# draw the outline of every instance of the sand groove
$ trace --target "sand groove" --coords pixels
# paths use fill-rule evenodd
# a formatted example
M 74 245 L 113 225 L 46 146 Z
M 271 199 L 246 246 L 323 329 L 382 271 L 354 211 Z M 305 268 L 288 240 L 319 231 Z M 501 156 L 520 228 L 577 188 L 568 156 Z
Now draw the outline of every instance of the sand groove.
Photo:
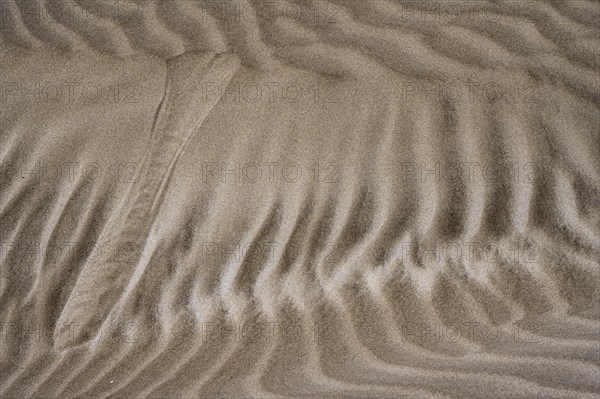
M 123 289 L 128 285 L 133 277 L 133 269 L 142 250 L 162 199 L 164 189 L 183 150 L 215 103 L 203 104 L 188 93 L 196 94 L 203 82 L 212 82 L 215 78 L 220 83 L 227 84 L 235 72 L 238 60 L 222 56 L 207 55 L 198 57 L 189 54 L 171 61 L 167 68 L 168 80 L 164 98 L 152 132 L 154 142 L 143 162 L 140 175 L 130 189 L 130 194 L 124 198 L 119 210 L 114 216 L 114 221 L 106 229 L 108 236 L 100 240 L 100 244 L 114 248 L 115 252 L 110 252 L 96 264 L 89 264 L 83 271 L 59 319 L 59 326 L 72 326 L 75 322 L 80 330 L 73 332 L 72 342 L 57 341 L 57 347 L 61 348 L 94 338 L 89 336 L 90 330 L 97 330 Z M 196 109 L 193 115 L 182 113 L 183 105 Z M 114 281 L 110 286 L 98 287 L 97 281 Z M 63 340 L 70 336 L 59 329 L 56 335 Z M 179 86 L 183 86 L 184 81 L 186 85 L 186 92 L 173 90 Z M 85 321 L 81 319 L 81 313 L 90 315 L 90 321 Z
M 459 13 L 448 1 L 431 1 L 439 21 L 416 17 L 415 1 L 280 1 L 299 13 L 267 19 L 258 1 L 197 2 L 188 0 L 99 2 L 75 1 L 86 17 L 69 18 L 69 2 L 3 0 L 2 83 L 36 79 L 62 83 L 90 78 L 104 89 L 116 81 L 136 82 L 141 94 L 136 103 L 35 103 L 3 90 L 0 119 L 0 164 L 27 163 L 25 175 L 2 171 L 0 205 L 0 310 L 2 315 L 0 397 L 104 398 L 229 397 L 433 397 L 600 398 L 600 152 L 598 2 L 465 1 Z M 130 162 L 139 166 L 132 180 L 75 178 L 35 179 L 30 165 L 50 159 L 78 163 L 96 159 L 101 170 Z M 431 96 L 403 91 L 404 84 L 474 82 L 492 82 L 505 92 L 516 86 L 534 88 L 524 98 L 454 97 L 448 92 Z M 284 99 L 251 101 L 234 90 L 249 81 L 256 85 L 293 82 L 303 88 L 329 87 L 336 101 L 308 96 L 292 103 Z M 298 164 L 305 180 L 291 181 L 279 172 L 253 181 L 219 172 L 220 164 Z M 244 7 L 243 22 L 222 14 L 219 4 Z M 475 172 L 448 178 L 452 165 L 473 165 Z M 27 19 L 28 6 L 46 11 L 43 22 Z M 14 45 L 45 50 L 35 56 Z M 461 245 L 460 257 L 450 248 Z

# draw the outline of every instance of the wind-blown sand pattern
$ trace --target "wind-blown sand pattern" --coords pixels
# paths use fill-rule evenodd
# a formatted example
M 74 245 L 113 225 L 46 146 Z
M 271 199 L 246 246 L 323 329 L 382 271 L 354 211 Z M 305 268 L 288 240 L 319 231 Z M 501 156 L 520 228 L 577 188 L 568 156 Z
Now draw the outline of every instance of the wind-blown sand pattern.
M 596 1 L 410 1 L 219 1 L 3 1 L 0 54 L 0 308 L 0 398 L 214 398 L 347 397 L 600 398 L 600 3 Z

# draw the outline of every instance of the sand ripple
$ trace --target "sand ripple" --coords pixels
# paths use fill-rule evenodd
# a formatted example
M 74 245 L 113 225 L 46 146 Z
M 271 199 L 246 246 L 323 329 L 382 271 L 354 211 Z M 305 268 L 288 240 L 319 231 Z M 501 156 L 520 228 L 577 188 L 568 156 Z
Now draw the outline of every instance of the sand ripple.
M 385 1 L 278 2 L 289 13 L 268 17 L 259 2 L 127 1 L 115 2 L 10 1 L 3 1 L 0 136 L 0 308 L 2 313 L 0 397 L 475 397 L 600 397 L 600 207 L 598 5 L 592 2 L 466 2 L 457 13 L 456 3 L 430 1 L 435 19 L 425 17 L 417 2 Z M 242 11 L 237 21 L 219 3 Z M 66 89 L 58 101 L 51 86 Z M 34 21 L 29 6 L 44 13 Z M 57 163 L 64 170 L 50 174 Z

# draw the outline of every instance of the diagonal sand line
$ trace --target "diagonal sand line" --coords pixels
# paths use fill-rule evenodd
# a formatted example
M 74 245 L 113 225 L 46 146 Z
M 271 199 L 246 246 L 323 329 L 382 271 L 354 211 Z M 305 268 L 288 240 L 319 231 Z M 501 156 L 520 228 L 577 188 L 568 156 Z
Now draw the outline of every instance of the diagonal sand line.
M 94 337 L 130 280 L 163 196 L 164 189 L 181 154 L 210 111 L 219 100 L 216 95 L 207 100 L 200 92 L 206 83 L 217 83 L 227 86 L 240 66 L 237 56 L 226 54 L 204 54 L 189 53 L 168 60 L 168 73 L 164 103 L 159 112 L 152 136 L 155 140 L 146 156 L 138 179 L 134 182 L 119 209 L 114 215 L 98 245 L 104 250 L 98 263 L 87 262 L 60 316 L 55 333 L 55 346 L 60 350 L 81 344 Z M 72 328 L 70 334 L 64 335 L 64 328 Z M 101 280 L 109 284 L 98 284 Z M 185 86 L 185 90 L 178 89 Z
M 273 19 L 260 0 L 214 0 L 213 5 L 190 0 L 73 1 L 86 14 L 68 19 L 68 0 L 0 0 L 7 18 L 0 25 L 0 80 L 3 100 L 0 104 L 2 163 L 54 160 L 118 165 L 135 163 L 137 182 L 125 185 L 112 174 L 81 189 L 65 176 L 52 185 L 19 176 L 0 177 L 0 236 L 11 241 L 0 249 L 0 397 L 490 397 L 600 397 L 600 274 L 599 64 L 599 0 L 408 1 L 394 0 L 301 2 L 282 0 L 274 8 L 291 12 Z M 22 82 L 27 100 L 40 82 L 69 82 L 76 77 L 110 89 L 117 77 L 144 87 L 149 99 L 137 105 L 22 103 L 11 82 Z M 197 166 L 209 160 L 214 164 L 339 161 L 341 181 L 333 186 L 311 176 L 292 185 L 282 179 L 202 180 Z M 214 95 L 210 80 L 224 88 L 248 83 L 297 82 L 319 93 L 302 102 L 217 99 L 214 105 L 200 94 Z M 337 107 L 320 99 L 319 83 L 333 78 L 345 94 Z M 245 67 L 230 71 L 228 58 L 185 53 L 189 50 L 236 53 Z M 408 97 L 414 83 L 424 92 L 439 79 L 444 98 Z M 68 49 L 66 56 L 56 58 L 4 45 Z M 450 100 L 454 78 L 470 92 L 473 83 L 483 90 Z M 286 248 L 267 260 L 258 248 L 272 240 Z M 222 247 L 248 242 L 250 250 L 224 257 Z M 79 335 L 56 341 L 58 330 L 73 322 Z M 145 54 L 122 63 L 105 55 Z M 355 78 L 371 82 L 361 92 L 348 82 Z M 30 240 L 41 244 L 41 262 L 29 249 Z M 48 14 L 48 21 L 33 20 L 32 10 Z M 222 253 L 206 257 L 207 241 Z M 502 99 L 486 95 L 498 85 Z M 73 251 L 55 248 L 67 239 Z M 464 164 L 466 173 L 445 174 Z M 76 183 L 90 183 L 84 173 Z M 98 59 L 86 50 L 103 52 Z M 69 350 L 57 352 L 57 342 Z M 64 213 L 77 224 L 65 223 Z

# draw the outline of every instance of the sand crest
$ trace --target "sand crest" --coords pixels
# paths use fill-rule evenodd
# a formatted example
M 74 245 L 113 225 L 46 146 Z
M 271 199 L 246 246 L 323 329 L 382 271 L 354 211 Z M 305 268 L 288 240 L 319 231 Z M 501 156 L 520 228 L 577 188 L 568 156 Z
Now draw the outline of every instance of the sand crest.
M 2 3 L 0 87 L 0 397 L 224 398 L 349 397 L 600 398 L 600 111 L 598 2 L 427 2 L 359 1 L 275 2 L 270 10 L 259 1 L 83 2 L 10 0 Z

